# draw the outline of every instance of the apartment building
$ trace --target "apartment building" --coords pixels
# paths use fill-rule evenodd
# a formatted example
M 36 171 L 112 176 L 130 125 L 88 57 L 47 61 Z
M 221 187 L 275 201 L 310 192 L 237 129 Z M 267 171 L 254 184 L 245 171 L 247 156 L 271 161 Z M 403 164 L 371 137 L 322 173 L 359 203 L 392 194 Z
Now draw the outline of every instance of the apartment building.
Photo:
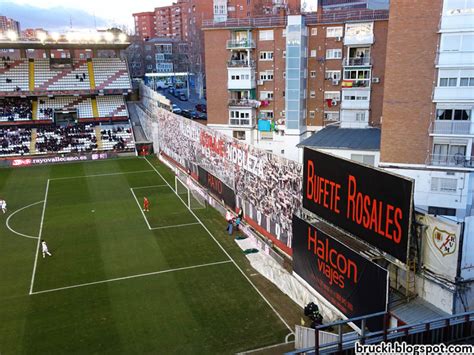
M 208 102 L 208 125 L 214 128 L 259 147 L 294 160 L 299 160 L 298 144 L 313 132 L 318 131 L 329 125 L 338 125 L 342 128 L 365 128 L 379 126 L 382 114 L 383 88 L 388 11 L 361 10 L 355 15 L 347 11 L 280 17 L 250 19 L 246 21 L 230 21 L 210 24 L 204 27 Z
M 19 38 L 20 34 L 20 23 L 17 21 L 8 17 L 0 15 L 0 34 L 4 34 L 8 31 L 12 31 L 16 33 Z

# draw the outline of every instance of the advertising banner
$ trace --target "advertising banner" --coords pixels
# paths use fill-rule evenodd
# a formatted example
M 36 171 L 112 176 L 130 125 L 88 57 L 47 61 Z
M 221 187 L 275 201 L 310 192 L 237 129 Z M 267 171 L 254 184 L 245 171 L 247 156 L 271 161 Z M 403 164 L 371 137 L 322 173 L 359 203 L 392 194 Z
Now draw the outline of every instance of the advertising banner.
M 305 148 L 304 153 L 303 194 L 303 207 L 331 223 L 360 238 L 403 262 L 407 261 L 407 251 L 412 209 L 413 184 L 412 180 L 331 155 Z
M 242 207 L 244 211 L 244 217 L 250 224 L 275 242 L 277 246 L 291 256 L 291 224 L 292 214 L 301 207 L 302 201 L 301 191 L 302 185 L 302 164 L 272 154 L 264 150 L 253 147 L 243 142 L 209 128 L 203 125 L 160 108 L 152 91 L 148 88 L 141 86 L 144 104 L 147 108 L 146 112 L 137 109 L 137 113 L 142 116 L 140 121 L 150 121 L 143 126 L 146 127 L 157 123 L 157 135 L 153 138 L 162 153 L 193 172 L 195 166 L 199 166 L 235 192 L 238 207 Z
M 206 188 L 214 195 L 220 200 L 224 200 L 225 204 L 235 210 L 236 204 L 236 199 L 234 191 L 226 185 L 219 179 L 213 175 L 209 173 L 204 169 L 198 166 L 198 175 L 199 183 Z
M 56 155 L 52 156 L 32 157 L 28 157 L 5 159 L 0 161 L 0 165 L 11 167 L 22 167 L 43 165 L 56 164 L 87 161 L 96 160 L 102 160 L 119 156 L 118 153 L 87 153 L 75 155 L 71 155 L 59 156 Z
M 293 270 L 313 288 L 348 318 L 356 317 L 386 311 L 388 302 L 388 272 L 378 265 L 366 259 L 329 235 L 323 232 L 317 227 L 308 223 L 295 215 L 293 219 Z M 366 322 L 370 330 L 382 329 L 382 319 L 373 319 Z
M 418 215 L 416 221 L 425 226 L 422 238 L 422 253 L 423 267 L 440 276 L 454 282 L 457 272 L 459 252 L 459 242 L 461 230 L 461 224 L 456 222 L 429 215 Z

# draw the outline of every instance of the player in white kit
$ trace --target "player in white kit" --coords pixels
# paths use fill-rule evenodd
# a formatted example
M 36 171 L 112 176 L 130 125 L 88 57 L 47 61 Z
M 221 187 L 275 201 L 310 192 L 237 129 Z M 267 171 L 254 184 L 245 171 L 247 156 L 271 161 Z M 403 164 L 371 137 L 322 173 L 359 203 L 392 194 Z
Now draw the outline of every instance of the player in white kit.
M 5 200 L 0 200 L 0 207 L 2 208 L 2 212 L 5 214 L 7 211 L 7 204 Z
M 43 258 L 45 258 L 45 254 L 49 255 L 47 256 L 51 256 L 53 255 L 49 252 L 48 247 L 44 239 L 43 241 L 42 239 L 41 244 L 42 248 L 42 252 Z

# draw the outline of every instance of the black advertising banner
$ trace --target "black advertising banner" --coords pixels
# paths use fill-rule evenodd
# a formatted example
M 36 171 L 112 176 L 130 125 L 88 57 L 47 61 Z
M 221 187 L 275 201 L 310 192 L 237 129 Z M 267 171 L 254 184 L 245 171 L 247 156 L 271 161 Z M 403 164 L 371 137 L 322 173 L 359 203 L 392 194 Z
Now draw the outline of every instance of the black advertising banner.
M 236 197 L 234 191 L 222 182 L 222 181 L 199 166 L 198 165 L 199 175 L 199 183 L 203 186 L 209 189 L 209 191 L 221 200 L 225 201 L 225 204 L 235 210 L 236 204 Z
M 388 279 L 388 272 L 376 264 L 366 259 L 325 233 L 294 215 L 293 220 L 293 270 L 313 288 L 346 316 L 350 318 L 386 311 L 388 299 L 387 285 Z M 382 319 L 367 320 L 367 326 L 372 330 L 382 329 Z
M 409 231 L 411 220 L 411 214 L 413 183 L 411 180 L 320 152 L 305 148 L 304 153 L 303 190 L 303 207 L 331 223 L 343 229 L 385 252 L 406 263 Z

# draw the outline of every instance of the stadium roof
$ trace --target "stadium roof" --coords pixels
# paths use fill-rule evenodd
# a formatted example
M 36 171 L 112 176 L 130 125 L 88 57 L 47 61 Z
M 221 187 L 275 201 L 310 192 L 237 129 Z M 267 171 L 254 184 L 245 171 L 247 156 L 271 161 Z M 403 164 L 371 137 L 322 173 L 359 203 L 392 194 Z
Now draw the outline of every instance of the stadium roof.
M 116 42 L 110 43 L 102 42 L 98 43 L 92 42 L 49 42 L 43 43 L 40 41 L 10 41 L 6 40 L 4 41 L 0 41 L 0 49 L 40 49 L 44 50 L 49 49 L 49 50 L 60 49 L 86 49 L 109 50 L 123 50 L 127 48 L 130 44 L 129 42 Z
M 363 150 L 372 150 L 376 151 L 380 150 L 380 144 L 381 132 L 379 128 L 366 128 L 362 129 L 333 127 L 331 126 L 322 129 L 300 143 L 299 142 L 298 147 L 311 147 L 315 148 Z

